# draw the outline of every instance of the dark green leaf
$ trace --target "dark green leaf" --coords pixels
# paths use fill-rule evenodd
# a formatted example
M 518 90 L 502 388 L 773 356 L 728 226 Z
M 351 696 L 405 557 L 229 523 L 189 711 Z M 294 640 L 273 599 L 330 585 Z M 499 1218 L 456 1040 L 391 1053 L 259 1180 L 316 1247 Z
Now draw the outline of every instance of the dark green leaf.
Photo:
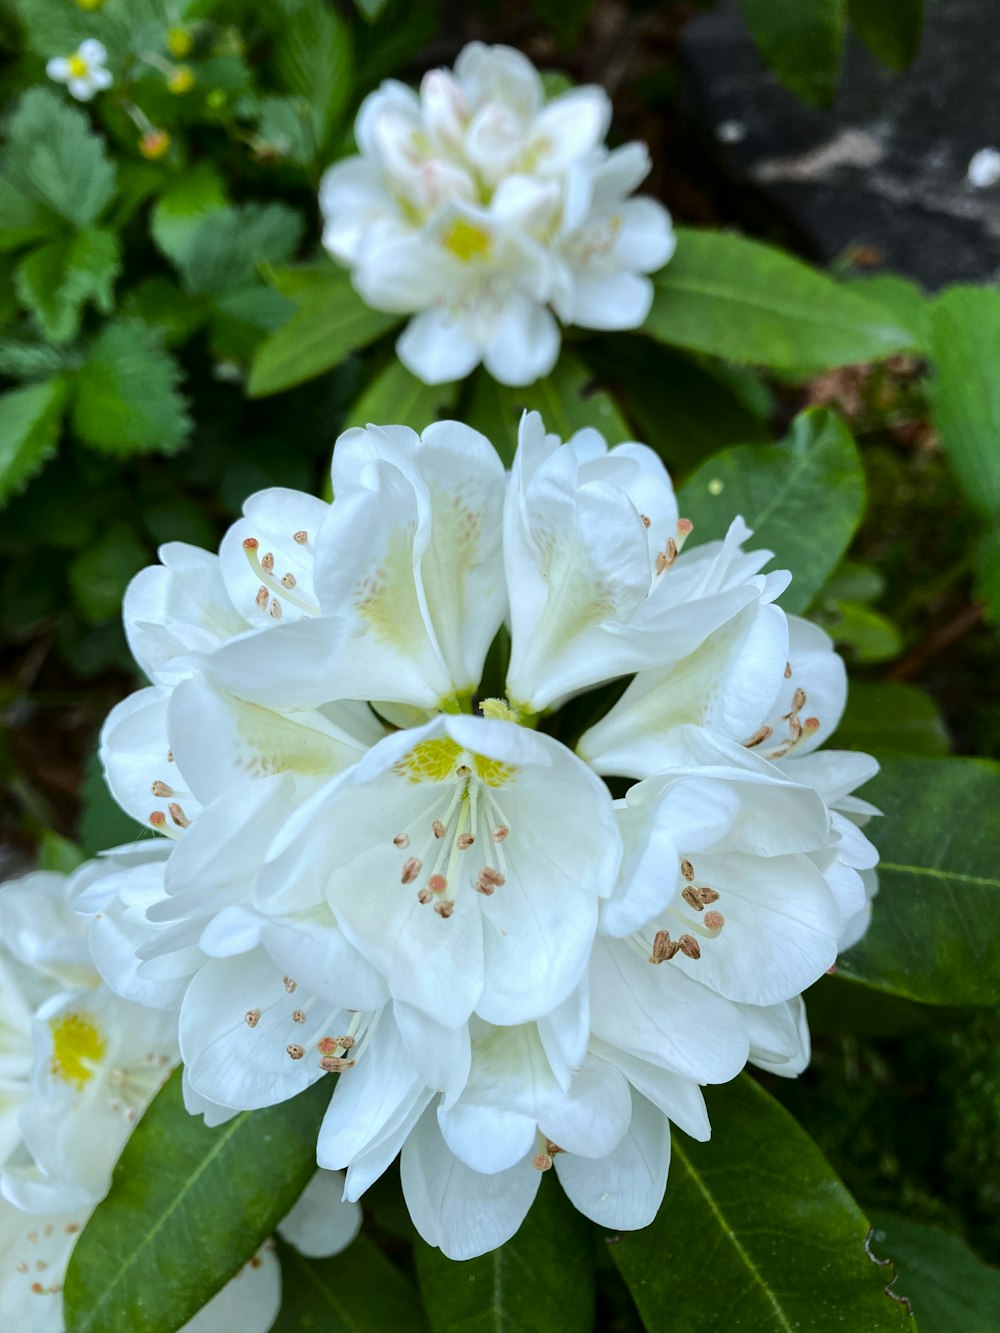
M 151 226 L 153 238 L 162 252 L 176 263 L 184 264 L 201 224 L 207 215 L 225 210 L 228 202 L 224 183 L 215 168 L 209 162 L 200 162 L 167 190 L 152 211 Z
M 325 1079 L 295 1098 L 263 1110 L 242 1113 L 213 1130 L 184 1109 L 179 1069 L 159 1092 L 129 1140 L 116 1169 L 110 1194 L 96 1209 L 74 1249 L 65 1285 L 64 1308 L 67 1333 L 157 1333 L 180 1328 L 242 1267 L 285 1216 L 315 1171 L 315 1138 L 331 1094 Z
M 886 616 L 868 606 L 850 601 L 844 600 L 838 602 L 833 610 L 821 618 L 822 627 L 830 634 L 840 648 L 848 651 L 853 662 L 865 664 L 888 661 L 899 655 L 903 645 L 902 635 L 897 625 Z
M 439 33 L 441 25 L 441 0 L 422 0 L 418 5 L 409 0 L 388 0 L 377 21 L 363 27 L 357 38 L 358 52 L 356 78 L 360 88 L 367 89 L 387 75 L 398 74 L 399 69 Z
M 36 87 L 23 94 L 9 125 L 9 143 L 5 166 L 6 175 L 17 189 L 79 227 L 91 226 L 112 199 L 115 188 L 115 167 L 106 154 L 104 141 L 92 132 L 86 116 L 49 89 Z
M 35 199 L 20 192 L 7 180 L 0 176 L 0 252 L 10 251 L 44 238 L 61 229 L 63 224 L 53 212 Z
M 532 1209 L 516 1235 L 502 1248 L 460 1264 L 444 1257 L 440 1251 L 418 1241 L 416 1249 L 417 1272 L 424 1305 L 433 1333 L 591 1333 L 594 1313 L 594 1279 L 590 1228 L 564 1196 L 555 1179 L 544 1179 Z
M 64 380 L 54 379 L 45 382 L 17 389 L 0 396 L 0 505 L 21 488 L 55 452 L 66 391 Z
M 905 69 L 917 55 L 923 26 L 923 0 L 848 0 L 848 10 L 851 23 L 864 42 L 877 58 L 890 67 L 897 70 Z
M 839 747 L 868 751 L 893 752 L 938 757 L 948 754 L 950 746 L 947 730 L 935 701 L 920 688 L 900 682 L 855 682 L 851 683 L 845 714 L 836 732 L 835 744 Z
M 165 277 L 155 276 L 145 279 L 122 296 L 121 303 L 122 313 L 135 316 L 158 331 L 167 347 L 183 343 L 208 316 L 207 306 L 194 301 L 179 288 L 176 283 Z
M 893 1290 L 909 1298 L 923 1333 L 994 1333 L 1000 1326 L 1000 1270 L 984 1263 L 961 1238 L 938 1227 L 893 1214 L 878 1212 L 873 1219 L 875 1230 L 871 1246 L 877 1255 L 892 1259 L 898 1275 Z
M 355 0 L 356 7 L 363 17 L 368 21 L 372 21 L 378 18 L 386 7 L 388 0 Z
M 203 215 L 186 241 L 182 255 L 176 259 L 187 289 L 193 294 L 218 296 L 259 282 L 258 266 L 263 263 L 276 264 L 287 260 L 297 246 L 302 234 L 303 224 L 300 214 L 281 203 L 267 205 L 251 204 L 211 211 Z
M 675 1132 L 666 1200 L 652 1226 L 624 1237 L 610 1249 L 648 1330 L 675 1330 L 679 1333 L 725 1333 L 738 1327 L 757 1333 L 790 1333 L 794 1330 L 862 1330 L 866 1333 L 912 1330 L 903 1307 L 885 1295 L 886 1271 L 873 1264 L 864 1251 L 869 1225 L 814 1143 L 785 1110 L 745 1074 L 727 1086 L 709 1089 L 708 1103 L 713 1125 L 712 1141 L 698 1144 Z
M 834 96 L 843 48 L 846 16 L 846 0 L 739 0 L 755 41 L 766 61 L 789 90 L 812 105 L 828 105 Z
M 281 1311 L 270 1333 L 419 1333 L 427 1333 L 427 1326 L 414 1285 L 387 1259 L 365 1235 L 358 1236 L 345 1252 L 323 1260 L 307 1259 L 290 1245 L 280 1245 L 283 1296 Z
M 955 470 L 970 502 L 987 517 L 1000 518 L 1000 374 L 1000 292 L 988 287 L 955 287 L 946 292 L 932 307 L 932 350 L 935 372 L 931 387 L 933 418 Z
M 748 546 L 774 550 L 776 567 L 792 570 L 793 582 L 781 601 L 787 610 L 800 613 L 807 608 L 847 548 L 860 519 L 864 503 L 864 479 L 856 447 L 844 423 L 831 412 L 813 408 L 795 419 L 789 439 L 781 444 L 737 446 L 710 459 L 694 473 L 680 491 L 681 513 L 693 521 L 695 542 L 722 537 L 734 516 L 741 515 L 755 534 Z
M 655 278 L 656 294 L 644 331 L 661 341 L 738 362 L 803 373 L 882 358 L 910 346 L 913 336 L 889 317 L 883 308 L 859 297 L 855 291 L 777 249 L 743 237 L 716 232 L 679 229 L 677 253 Z
M 106 230 L 86 228 L 35 249 L 22 261 L 15 275 L 15 286 L 21 301 L 32 312 L 45 335 L 55 343 L 70 341 L 78 333 L 85 303 L 90 302 L 103 314 L 110 314 L 114 306 L 113 285 L 121 269 L 121 254 L 118 236 Z
M 869 932 L 837 965 L 846 977 L 925 1003 L 948 1005 L 996 1005 L 1000 999 L 1000 764 L 978 759 L 938 759 L 892 756 L 884 758 L 881 774 L 864 788 L 863 796 L 881 808 L 884 816 L 868 829 L 880 852 L 879 891 Z
M 315 284 L 303 294 L 299 308 L 289 321 L 260 346 L 254 360 L 248 390 L 250 397 L 262 397 L 304 382 L 336 366 L 352 352 L 366 346 L 398 323 L 400 316 L 370 309 L 354 290 L 347 274 L 334 270 L 326 280 Z
M 399 361 L 394 359 L 374 377 L 347 413 L 344 427 L 364 426 L 370 423 L 404 425 L 420 432 L 433 422 L 453 415 L 459 387 L 457 383 L 429 386 L 410 373 Z
M 976 594 L 984 603 L 986 617 L 993 625 L 1000 625 L 1000 530 L 993 528 L 985 533 L 979 541 L 976 558 Z
M 279 74 L 289 91 L 302 97 L 311 110 L 313 135 L 313 152 L 318 155 L 327 147 L 332 132 L 349 101 L 353 90 L 353 47 L 350 27 L 335 11 L 321 0 L 304 0 L 284 26 L 276 55 Z
M 70 565 L 69 578 L 75 601 L 84 619 L 91 625 L 103 624 L 119 615 L 124 591 L 131 578 L 148 562 L 149 554 L 130 525 L 124 522 L 113 525 L 102 534 L 99 540 L 82 548 Z
M 95 338 L 77 380 L 77 396 L 73 411 L 73 428 L 83 441 L 99 451 L 119 455 L 149 452 L 175 453 L 184 443 L 191 423 L 178 388 L 180 370 L 170 353 L 166 351 L 158 333 L 138 319 L 122 318 L 106 325 Z

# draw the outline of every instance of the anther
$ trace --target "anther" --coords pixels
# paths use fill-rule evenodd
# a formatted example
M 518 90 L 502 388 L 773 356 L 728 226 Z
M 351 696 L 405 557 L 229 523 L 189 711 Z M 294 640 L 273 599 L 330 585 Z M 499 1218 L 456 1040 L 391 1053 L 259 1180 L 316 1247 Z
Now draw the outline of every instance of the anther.
M 698 960 L 701 956 L 701 949 L 697 940 L 692 935 L 684 934 L 679 937 L 677 943 L 681 952 L 687 957 Z
M 463 778 L 471 775 L 471 768 L 466 765 L 460 765 L 456 770 L 456 775 Z
M 305 530 L 298 530 L 293 535 L 293 539 L 297 544 L 302 545 L 306 544 L 308 540 L 308 532 Z
M 247 1025 L 252 1028 L 256 1028 L 261 1018 L 261 1010 L 256 1008 L 245 1012 L 244 1019 Z
M 475 840 L 474 835 L 467 833 L 459 835 L 456 841 L 457 846 L 459 850 L 466 850 L 473 845 Z
M 305 1054 L 305 1048 L 298 1044 L 293 1043 L 286 1046 L 286 1051 L 290 1058 L 296 1061 L 302 1059 Z
M 438 894 L 443 893 L 447 888 L 447 878 L 443 875 L 438 873 L 430 876 L 427 882 L 427 886 L 433 893 Z
M 446 832 L 446 826 L 439 820 L 434 820 L 432 824 L 432 830 L 435 838 L 440 839 L 444 837 Z
M 477 892 L 485 896 L 491 896 L 495 891 L 495 886 L 478 879 L 474 886 Z
M 668 932 L 664 930 L 656 931 L 649 961 L 655 965 L 670 960 L 679 951 L 680 943 L 671 940 Z
M 281 619 L 282 615 L 282 609 L 281 604 L 276 597 L 271 600 L 269 609 L 269 613 L 272 619 L 277 620 Z
M 677 556 L 678 550 L 676 541 L 672 538 L 667 540 L 664 550 L 658 553 L 655 562 L 655 568 L 657 575 L 665 572 L 674 562 Z
M 394 837 L 393 842 L 397 848 L 404 849 L 409 846 L 410 841 L 409 836 L 405 833 L 399 833 Z
M 282 577 L 280 581 L 283 587 L 290 590 L 296 586 L 296 580 L 294 576 L 291 572 L 286 572 Z
M 326 1072 L 340 1073 L 350 1068 L 354 1067 L 356 1063 L 356 1059 L 346 1059 L 329 1055 L 323 1057 L 319 1062 L 319 1067 Z
M 503 886 L 506 883 L 505 876 L 491 866 L 485 865 L 481 868 L 479 875 L 480 881 L 497 887 Z
M 450 918 L 453 913 L 455 904 L 453 900 L 446 899 L 436 903 L 434 909 L 437 914 L 444 919 Z
M 172 750 L 168 750 L 166 758 L 168 763 L 174 762 L 174 756 Z
M 419 858 L 413 857 L 409 857 L 404 863 L 401 875 L 401 883 L 405 885 L 413 882 L 418 876 L 422 868 L 422 862 Z
M 430 890 L 425 887 L 419 890 L 417 896 L 419 904 L 425 905 L 433 900 L 433 895 Z
M 704 917 L 704 926 L 711 930 L 720 930 L 725 923 L 725 919 L 722 913 L 712 910 L 706 913 Z
M 549 1155 L 551 1157 L 564 1152 L 565 1150 L 551 1140 L 546 1140 L 546 1151 Z
M 792 743 L 796 743 L 800 738 L 803 730 L 801 721 L 796 713 L 794 712 L 788 715 L 789 730 Z
M 805 706 L 807 699 L 806 692 L 800 687 L 794 691 L 792 702 L 792 712 L 799 712 Z
M 651 525 L 651 521 L 649 517 L 644 514 L 640 514 L 640 517 L 645 527 L 649 529 Z
M 179 827 L 186 828 L 190 826 L 190 822 L 182 808 L 178 803 L 169 803 L 168 810 L 174 823 Z
M 258 608 L 263 612 L 267 610 L 269 601 L 269 594 L 268 589 L 262 585 L 259 588 L 255 598 L 255 602 Z
M 261 559 L 261 565 L 266 571 L 271 572 L 274 567 L 274 557 L 272 552 L 267 552 Z
M 532 1160 L 532 1166 L 537 1170 L 541 1172 L 548 1171 L 552 1166 L 552 1157 L 547 1153 L 538 1153 Z
M 792 674 L 792 669 L 790 663 L 786 662 L 784 673 L 784 678 L 787 679 L 791 678 Z
M 174 791 L 169 785 L 162 781 L 157 780 L 152 783 L 151 788 L 152 794 L 158 797 L 166 798 L 174 795 Z
M 767 740 L 772 734 L 772 728 L 765 724 L 760 727 L 747 742 L 744 743 L 744 748 L 753 748 Z
M 503 842 L 507 837 L 509 833 L 509 827 L 505 825 L 497 825 L 491 832 L 491 837 L 494 842 L 499 843 Z
M 293 1023 L 302 1024 L 306 1022 L 306 1015 L 304 1011 L 300 1009 L 295 1009 L 292 1014 Z
M 297 983 L 287 975 L 283 977 L 283 984 L 286 992 L 290 994 L 295 992 L 297 988 Z
M 707 886 L 702 886 L 697 891 L 698 897 L 701 903 L 707 905 L 715 902 L 719 900 L 720 894 L 713 889 Z
M 688 885 L 682 892 L 682 897 L 687 904 L 695 910 L 700 912 L 704 910 L 704 905 L 697 890 Z
M 689 881 L 693 880 L 695 874 L 693 864 L 687 859 L 682 859 L 680 867 L 682 876 Z

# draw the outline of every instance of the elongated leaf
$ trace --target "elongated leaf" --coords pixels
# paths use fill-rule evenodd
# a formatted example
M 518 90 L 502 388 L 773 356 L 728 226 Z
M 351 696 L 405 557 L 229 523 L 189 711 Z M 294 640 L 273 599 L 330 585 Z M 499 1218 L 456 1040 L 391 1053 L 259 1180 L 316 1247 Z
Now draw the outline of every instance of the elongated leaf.
M 280 1245 L 283 1286 L 282 1308 L 271 1333 L 390 1333 L 427 1333 L 428 1326 L 413 1284 L 362 1234 L 341 1254 L 322 1260 L 307 1259 L 290 1245 Z
M 391 424 L 408 426 L 419 433 L 434 421 L 454 415 L 453 410 L 459 387 L 457 383 L 431 386 L 425 384 L 413 375 L 397 360 L 393 360 L 371 381 L 347 413 L 344 427 L 363 426 L 372 423 L 384 425 Z
M 846 0 L 740 0 L 742 9 L 755 41 L 765 59 L 787 88 L 805 101 L 815 105 L 827 105 L 833 98 L 842 54 L 845 30 Z
M 944 721 L 934 700 L 920 688 L 900 682 L 855 682 L 851 683 L 846 710 L 836 733 L 835 743 L 838 748 L 853 748 L 866 751 L 895 752 L 933 757 L 948 755 L 950 742 Z
M 701 466 L 680 490 L 680 511 L 694 523 L 696 542 L 722 537 L 733 517 L 740 513 L 753 531 L 751 546 L 774 550 L 776 567 L 790 569 L 794 579 L 781 604 L 792 613 L 804 611 L 843 555 L 859 522 L 864 504 L 864 480 L 858 453 L 848 429 L 833 413 L 813 408 L 797 417 L 788 440 L 778 445 L 740 446 L 721 452 Z
M 916 1222 L 904 1217 L 880 1212 L 873 1219 L 875 1230 L 872 1245 L 874 1252 L 893 1261 L 898 1275 L 894 1289 L 909 1298 L 924 1333 L 994 1333 L 1000 1326 L 1000 1270 L 983 1262 L 963 1240 L 939 1227 Z
M 370 309 L 354 290 L 346 274 L 337 272 L 303 294 L 298 309 L 288 322 L 259 347 L 253 364 L 248 389 L 249 397 L 262 397 L 302 383 L 336 366 L 352 352 L 368 345 L 399 322 L 400 316 Z
M 243 1113 L 213 1130 L 184 1109 L 179 1069 L 160 1091 L 126 1145 L 107 1198 L 97 1208 L 74 1249 L 65 1285 L 64 1306 L 67 1333 L 157 1333 L 182 1327 L 252 1255 L 290 1209 L 315 1170 L 315 1137 L 330 1096 L 330 1086 L 322 1080 L 298 1097 L 265 1110 Z
M 65 382 L 58 378 L 11 391 L 0 396 L 0 505 L 23 486 L 55 451 L 66 388 Z
M 932 352 L 936 374 L 932 382 L 933 419 L 969 501 L 986 516 L 1000 517 L 1000 376 L 996 373 L 1000 360 L 1000 293 L 992 288 L 956 287 L 945 293 L 932 307 Z
M 911 63 L 919 49 L 923 25 L 924 0 L 848 0 L 848 10 L 851 23 L 867 46 L 880 61 L 894 69 L 901 70 Z
M 864 1253 L 868 1222 L 811 1139 L 776 1101 L 745 1074 L 729 1085 L 709 1090 L 708 1103 L 713 1125 L 712 1141 L 698 1144 L 675 1132 L 666 1199 L 654 1224 L 613 1244 L 610 1253 L 628 1285 L 647 1330 L 681 1330 L 685 1333 L 727 1333 L 736 1327 L 758 1333 L 791 1333 L 795 1330 L 862 1330 L 866 1333 L 915 1332 L 902 1307 L 884 1294 L 886 1271 L 874 1265 Z
M 568 1202 L 555 1179 L 544 1179 L 533 1207 L 516 1235 L 502 1248 L 476 1259 L 456 1263 L 419 1241 L 416 1256 L 419 1284 L 432 1333 L 589 1333 L 593 1325 L 594 1281 L 590 1231 L 583 1218 Z
M 911 345 L 913 336 L 894 322 L 884 308 L 864 300 L 856 292 L 773 247 L 738 236 L 680 228 L 676 254 L 656 277 L 656 294 L 644 331 L 663 342 L 704 352 L 736 362 L 804 372 L 879 359 Z
M 315 153 L 322 152 L 352 93 L 353 51 L 350 26 L 323 0 L 303 0 L 284 27 L 277 51 L 277 68 L 288 90 L 300 96 L 311 110 Z
M 838 962 L 843 975 L 924 1003 L 947 1005 L 991 1005 L 1000 1003 L 1000 783 L 1000 764 L 978 759 L 932 759 L 900 756 L 883 758 L 881 774 L 864 788 L 864 796 L 882 809 L 884 816 L 869 828 L 880 851 L 879 890 L 868 935 Z

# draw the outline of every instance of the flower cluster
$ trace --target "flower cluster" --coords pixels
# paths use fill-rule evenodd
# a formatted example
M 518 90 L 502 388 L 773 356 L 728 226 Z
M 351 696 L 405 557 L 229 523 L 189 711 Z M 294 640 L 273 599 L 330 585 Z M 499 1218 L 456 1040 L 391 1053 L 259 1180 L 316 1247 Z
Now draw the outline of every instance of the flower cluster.
M 859 829 L 873 809 L 851 794 L 877 767 L 866 755 L 819 750 L 844 708 L 845 673 L 825 634 L 775 605 L 790 576 L 763 570 L 771 553 L 743 549 L 750 533 L 738 518 L 723 539 L 694 545 L 660 460 L 640 443 L 609 448 L 593 429 L 562 443 L 529 414 L 509 474 L 486 439 L 460 423 L 350 430 L 336 443 L 332 503 L 281 488 L 253 495 L 216 554 L 173 543 L 129 587 L 124 616 L 132 652 L 152 683 L 112 711 L 101 739 L 107 781 L 120 804 L 155 834 L 110 855 L 78 894 L 95 965 L 118 997 L 168 1013 L 183 1057 L 186 1105 L 216 1124 L 238 1110 L 275 1104 L 326 1078 L 333 1094 L 317 1141 L 320 1167 L 346 1171 L 346 1199 L 356 1201 L 400 1153 L 405 1200 L 420 1234 L 454 1258 L 484 1253 L 515 1233 L 549 1167 L 582 1213 L 614 1230 L 647 1225 L 664 1197 L 672 1122 L 699 1139 L 710 1133 L 700 1086 L 732 1079 L 747 1062 L 794 1075 L 809 1059 L 802 993 L 864 929 L 877 854 Z
M 81 898 L 98 879 L 108 888 L 109 867 L 90 862 L 71 878 L 41 871 L 0 887 L 0 994 L 4 1004 L 0 1031 L 0 1295 L 8 1325 L 36 1333 L 62 1333 L 61 1288 L 72 1249 L 93 1208 L 110 1188 L 112 1169 L 137 1119 L 178 1060 L 176 1017 L 169 1012 L 121 998 L 104 986 L 90 956 L 87 920 L 79 914 Z M 277 1315 L 281 1296 L 280 1269 L 272 1246 L 268 1243 L 185 1329 L 205 1333 L 227 1328 L 266 1333 Z M 358 1207 L 342 1202 L 343 1177 L 319 1170 L 280 1228 L 283 1238 L 310 1255 L 336 1253 L 350 1242 L 361 1224 Z M 129 891 L 141 893 L 142 871 L 130 856 Z M 155 982 L 146 998 L 159 998 Z
M 398 81 L 386 82 L 363 103 L 354 129 L 360 154 L 335 164 L 325 175 L 320 194 L 326 249 L 351 269 L 358 292 L 375 309 L 415 314 L 396 346 L 401 362 L 428 384 L 464 378 L 482 360 L 492 376 L 504 384 L 527 384 L 553 370 L 561 344 L 557 318 L 564 324 L 604 330 L 636 328 L 645 320 L 653 298 L 649 275 L 669 261 L 675 244 L 669 215 L 656 200 L 631 197 L 651 167 L 645 146 L 635 142 L 610 152 L 604 145 L 612 104 L 602 89 L 592 85 L 566 91 L 546 102 L 543 82 L 533 64 L 515 49 L 471 43 L 460 53 L 453 71 L 437 69 L 425 75 L 418 94 Z

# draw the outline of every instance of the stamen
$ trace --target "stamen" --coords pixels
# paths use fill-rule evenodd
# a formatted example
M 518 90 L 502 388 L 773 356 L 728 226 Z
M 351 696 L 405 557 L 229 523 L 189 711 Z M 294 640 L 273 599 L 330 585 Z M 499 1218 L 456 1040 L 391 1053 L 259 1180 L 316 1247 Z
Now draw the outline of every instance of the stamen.
M 399 833 L 394 837 L 393 842 L 397 848 L 404 849 L 408 847 L 410 843 L 410 837 L 405 833 Z
M 496 843 L 501 843 L 506 840 L 509 834 L 509 827 L 505 825 L 498 825 L 492 830 L 491 835 L 492 840 Z
M 280 620 L 282 616 L 282 608 L 280 603 L 277 598 L 272 598 L 269 609 L 269 613 L 272 619 L 276 620 Z
M 297 988 L 297 983 L 287 975 L 283 977 L 283 984 L 287 993 L 291 994 L 295 992 Z
M 801 737 L 802 731 L 802 724 L 796 712 L 792 712 L 787 718 L 789 725 L 789 729 L 792 745 L 798 742 Z
M 552 1166 L 552 1157 L 547 1153 L 538 1153 L 532 1160 L 532 1166 L 537 1170 L 541 1172 L 548 1171 Z
M 447 888 L 447 880 L 445 876 L 441 874 L 432 874 L 428 880 L 427 885 L 431 892 L 437 894 L 443 893 Z
M 274 565 L 274 557 L 272 552 L 267 552 L 261 559 L 261 565 L 269 573 L 273 571 Z
M 713 910 L 707 912 L 704 917 L 703 922 L 705 927 L 711 930 L 720 930 L 725 923 L 725 919 L 722 913 Z
M 267 611 L 270 596 L 268 590 L 265 586 L 261 585 L 255 597 L 255 602 L 259 609 L 263 612 Z
M 671 567 L 677 557 L 678 551 L 677 543 L 673 538 L 669 538 L 666 543 L 664 550 L 658 553 L 655 562 L 655 570 L 657 574 L 661 574 Z
M 707 905 L 715 902 L 719 900 L 720 894 L 713 889 L 707 886 L 702 886 L 696 892 L 701 903 Z
M 175 795 L 174 791 L 167 783 L 157 780 L 152 783 L 151 788 L 152 794 L 161 798 L 165 798 Z
M 744 743 L 744 748 L 754 748 L 769 739 L 772 734 L 773 729 L 765 723 L 753 735 L 748 741 Z
M 503 886 L 506 882 L 505 876 L 491 866 L 485 865 L 481 869 L 479 875 L 479 880 L 497 887 Z
M 436 903 L 434 909 L 437 914 L 444 919 L 448 919 L 452 916 L 455 905 L 454 901 L 445 899 Z
M 651 963 L 658 964 L 671 960 L 681 947 L 679 943 L 671 940 L 668 932 L 664 930 L 658 930 L 655 935 L 649 960 Z
M 345 1051 L 351 1049 L 355 1044 L 355 1038 L 348 1035 L 337 1037 L 323 1037 L 317 1044 L 319 1052 L 324 1055 L 332 1055 L 336 1050 L 340 1049 Z
M 433 894 L 428 888 L 424 887 L 419 890 L 417 896 L 419 904 L 425 905 L 433 900 Z
M 564 1152 L 565 1150 L 551 1140 L 546 1140 L 546 1151 L 549 1155 L 551 1157 Z
M 305 1054 L 305 1047 L 293 1043 L 286 1046 L 286 1051 L 290 1058 L 295 1061 L 302 1059 Z
M 174 763 L 174 756 L 172 750 L 168 750 L 166 758 L 167 758 L 167 762 Z
M 704 905 L 697 890 L 689 886 L 682 891 L 682 897 L 685 902 L 696 911 L 700 912 L 704 910 Z
M 256 1028 L 261 1018 L 261 1010 L 257 1008 L 249 1010 L 245 1013 L 244 1018 L 247 1025 L 251 1028 Z
M 784 678 L 787 679 L 791 678 L 792 674 L 792 669 L 790 663 L 786 662 L 784 673 Z
M 290 590 L 296 586 L 296 580 L 294 576 L 291 572 L 286 572 L 282 577 L 280 581 L 283 587 Z
M 293 1021 L 297 1024 L 303 1024 L 306 1020 L 306 1015 L 304 1011 L 300 1009 L 293 1010 L 292 1017 Z
M 795 690 L 793 695 L 791 711 L 797 713 L 805 706 L 807 699 L 806 692 L 800 687 Z
M 466 850 L 474 844 L 476 838 L 471 834 L 466 833 L 460 835 L 457 839 L 456 846 L 461 850 Z
M 680 867 L 682 875 L 686 880 L 691 881 L 694 879 L 695 875 L 693 864 L 686 858 L 681 861 Z
M 319 1062 L 319 1067 L 326 1072 L 340 1073 L 355 1066 L 357 1062 L 355 1059 L 348 1059 L 332 1056 L 323 1056 Z
M 649 517 L 644 514 L 640 514 L 640 517 L 645 527 L 649 529 L 651 525 L 651 521 Z
M 421 871 L 422 867 L 422 861 L 416 857 L 409 857 L 404 863 L 401 875 L 401 883 L 405 885 L 411 883 L 417 878 Z
M 305 530 L 298 530 L 293 535 L 293 540 L 300 545 L 305 545 L 308 541 L 308 532 Z
M 432 824 L 433 833 L 435 838 L 440 839 L 444 837 L 446 832 L 446 826 L 439 820 L 434 820 Z
M 179 827 L 186 828 L 190 826 L 190 822 L 182 808 L 178 803 L 169 803 L 168 810 L 174 823 Z
M 693 959 L 699 959 L 701 956 L 701 949 L 697 940 L 689 934 L 685 934 L 680 936 L 677 942 L 681 952 L 687 957 Z

